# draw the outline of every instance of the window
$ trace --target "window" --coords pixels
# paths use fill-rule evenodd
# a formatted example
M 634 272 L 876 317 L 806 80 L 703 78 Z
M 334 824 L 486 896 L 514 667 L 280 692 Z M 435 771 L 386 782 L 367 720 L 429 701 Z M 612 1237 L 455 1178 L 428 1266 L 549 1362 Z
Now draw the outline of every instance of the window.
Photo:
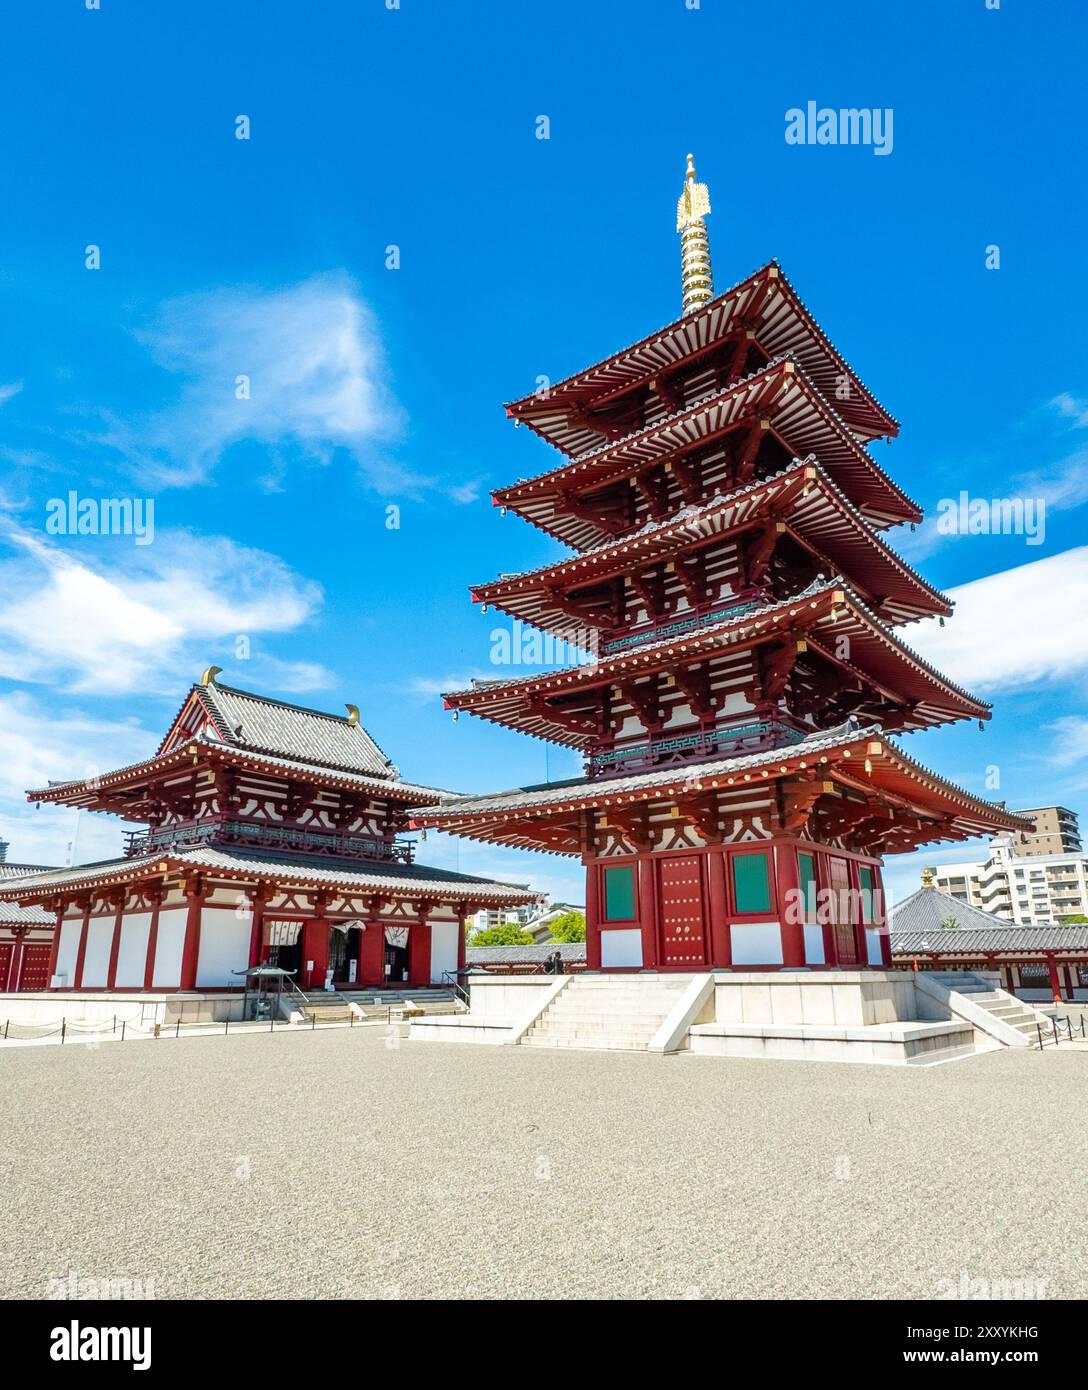
M 862 918 L 863 923 L 870 923 L 874 921 L 874 876 L 872 868 L 864 865 L 858 867 L 858 873 Z
M 633 920 L 635 916 L 634 895 L 634 866 L 619 866 L 604 869 L 604 919 L 608 921 L 626 921 Z
M 762 852 L 747 854 L 737 854 L 732 857 L 732 873 L 736 911 L 741 914 L 766 912 L 770 910 L 771 902 L 768 855 Z
M 817 921 L 817 880 L 814 854 L 805 852 L 798 852 L 798 881 L 804 907 L 804 921 L 809 922 Z

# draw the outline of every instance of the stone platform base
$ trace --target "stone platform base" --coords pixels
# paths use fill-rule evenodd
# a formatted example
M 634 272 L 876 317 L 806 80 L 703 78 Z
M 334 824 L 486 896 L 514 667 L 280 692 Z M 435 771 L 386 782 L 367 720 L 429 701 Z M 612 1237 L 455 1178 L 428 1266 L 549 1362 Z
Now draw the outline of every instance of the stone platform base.
M 471 975 L 471 1012 L 457 1017 L 414 1020 L 409 1035 L 412 1040 L 450 1041 L 561 1048 L 616 1049 L 709 1056 L 755 1057 L 918 1066 L 958 1060 L 1004 1046 L 1026 1045 L 1026 1036 L 1009 1026 L 1006 998 L 990 976 L 963 977 L 950 988 L 943 977 L 892 970 L 784 970 L 771 972 L 719 972 L 691 975 L 656 972 L 590 972 L 571 977 Z M 976 993 L 970 998 L 959 992 L 971 980 Z

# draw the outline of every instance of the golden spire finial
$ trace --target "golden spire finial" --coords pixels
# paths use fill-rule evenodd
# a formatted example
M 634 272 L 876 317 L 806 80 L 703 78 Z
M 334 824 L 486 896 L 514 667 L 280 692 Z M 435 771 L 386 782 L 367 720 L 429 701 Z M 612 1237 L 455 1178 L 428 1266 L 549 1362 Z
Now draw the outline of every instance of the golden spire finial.
M 922 872 L 922 887 L 929 889 L 934 888 L 934 869 L 929 866 L 924 866 Z
M 686 172 L 683 192 L 677 204 L 677 230 L 681 235 L 682 286 L 682 315 L 690 314 L 713 298 L 713 283 L 707 231 L 704 219 L 711 211 L 708 186 L 696 181 L 694 155 L 690 153 L 686 157 Z

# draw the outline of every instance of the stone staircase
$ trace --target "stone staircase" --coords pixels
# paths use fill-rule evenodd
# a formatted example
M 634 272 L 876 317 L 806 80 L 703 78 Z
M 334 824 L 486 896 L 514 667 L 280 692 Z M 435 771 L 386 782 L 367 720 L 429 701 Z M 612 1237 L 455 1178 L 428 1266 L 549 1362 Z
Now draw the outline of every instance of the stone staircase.
M 632 975 L 588 975 L 571 977 L 563 989 L 521 1038 L 521 1046 L 645 1051 L 690 982 L 691 975 L 663 975 L 640 972 Z
M 305 1010 L 301 1009 L 305 1022 L 326 1023 L 348 1021 L 354 1011 L 357 1017 L 385 1019 L 391 1009 L 406 1007 L 409 1003 L 426 1015 L 463 1012 L 464 1005 L 451 989 L 438 986 L 417 988 L 385 989 L 380 988 L 341 990 L 336 992 L 314 991 L 307 993 Z
M 1053 1032 L 1050 1017 L 1036 1009 L 1032 1004 L 1018 999 L 1007 991 L 995 987 L 992 981 L 961 971 L 926 972 L 929 977 L 949 990 L 961 994 L 996 1020 L 1015 1029 L 1029 1044 L 1038 1047 L 1040 1028 L 1044 1046 L 1053 1045 Z

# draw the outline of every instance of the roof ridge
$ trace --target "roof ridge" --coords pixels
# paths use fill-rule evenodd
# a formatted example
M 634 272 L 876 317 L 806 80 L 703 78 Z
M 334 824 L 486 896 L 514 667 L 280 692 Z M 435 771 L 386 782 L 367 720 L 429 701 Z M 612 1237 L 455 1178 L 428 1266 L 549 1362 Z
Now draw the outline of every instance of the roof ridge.
M 197 686 L 198 689 L 223 691 L 229 694 L 245 698 L 310 715 L 315 715 L 342 723 L 348 723 L 349 715 L 339 715 L 332 712 L 311 707 L 227 685 L 215 680 L 207 686 Z

